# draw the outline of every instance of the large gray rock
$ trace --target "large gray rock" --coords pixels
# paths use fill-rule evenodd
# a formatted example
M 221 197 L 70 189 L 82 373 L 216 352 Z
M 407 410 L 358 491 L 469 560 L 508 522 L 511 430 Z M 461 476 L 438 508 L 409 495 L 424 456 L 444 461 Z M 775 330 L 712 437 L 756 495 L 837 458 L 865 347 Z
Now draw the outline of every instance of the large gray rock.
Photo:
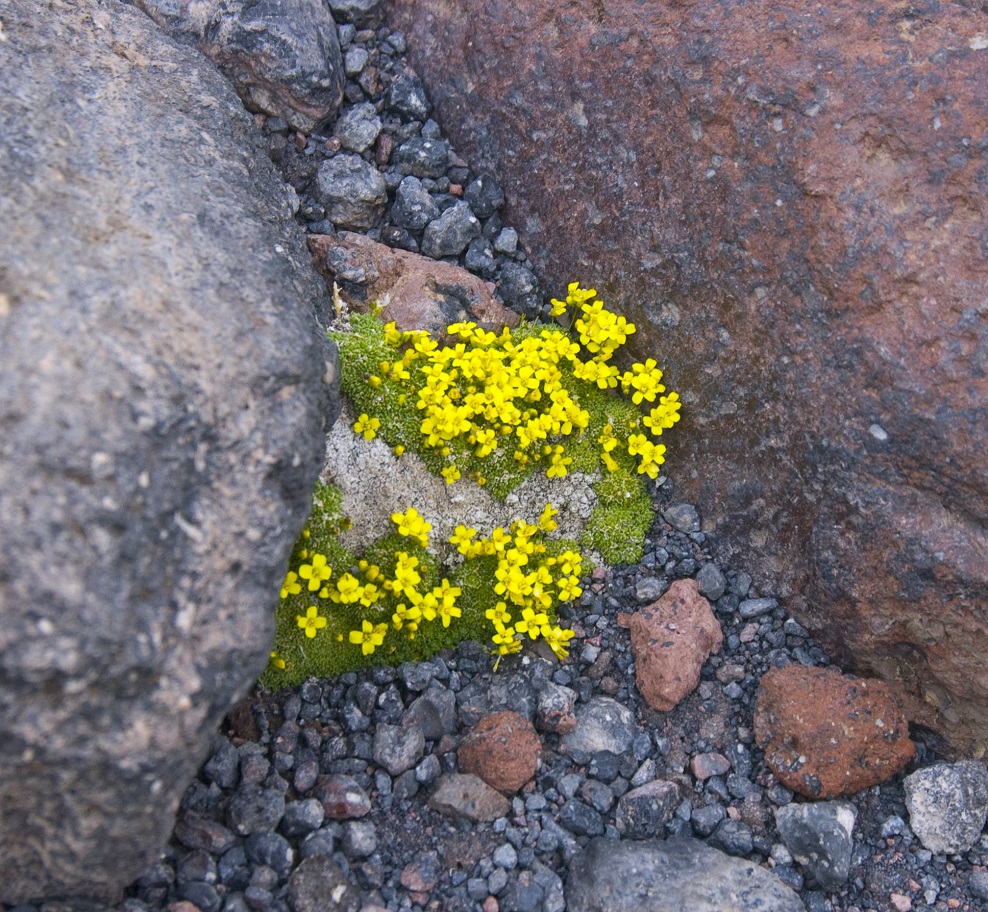
M 332 15 L 322 0 L 182 0 L 127 0 L 142 9 L 173 35 L 191 40 L 228 77 L 249 110 L 283 118 L 291 127 L 306 133 L 334 115 L 342 104 L 345 76 L 337 29 Z
M 776 877 L 752 862 L 729 856 L 690 838 L 664 840 L 618 841 L 601 838 L 594 840 L 571 864 L 565 887 L 567 909 L 571 912 L 742 912 L 806 912 L 798 895 Z
M 246 691 L 267 660 L 279 583 L 322 462 L 323 430 L 331 415 L 335 355 L 317 324 L 315 310 L 330 307 L 323 284 L 312 274 L 282 186 L 255 136 L 255 125 L 225 81 L 194 50 L 174 44 L 140 12 L 113 0 L 49 0 L 42 16 L 32 0 L 4 3 L 0 67 L 0 397 L 0 902 L 57 896 L 110 901 L 162 850 L 180 797 L 204 757 L 219 718 Z

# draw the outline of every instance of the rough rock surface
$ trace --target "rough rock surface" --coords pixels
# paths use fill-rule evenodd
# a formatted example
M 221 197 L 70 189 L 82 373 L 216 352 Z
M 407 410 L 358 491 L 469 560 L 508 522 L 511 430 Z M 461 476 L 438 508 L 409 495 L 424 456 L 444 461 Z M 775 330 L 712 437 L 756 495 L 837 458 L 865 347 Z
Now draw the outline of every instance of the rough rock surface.
M 776 810 L 776 822 L 784 844 L 799 864 L 812 875 L 819 886 L 828 891 L 835 891 L 848 880 L 853 844 L 852 834 L 857 814 L 854 804 L 836 801 L 832 802 L 792 803 Z
M 307 133 L 336 113 L 343 99 L 344 68 L 337 30 L 332 15 L 321 0 L 189 0 L 177 4 L 171 0 L 130 0 L 176 37 L 192 41 L 226 75 L 248 109 L 283 119 L 294 129 Z
M 782 783 L 800 794 L 816 800 L 849 795 L 882 782 L 901 770 L 915 755 L 915 747 L 908 735 L 907 722 L 885 683 L 844 675 L 834 668 L 807 668 L 796 664 L 768 671 L 760 682 L 754 721 L 756 743 L 765 751 L 765 761 Z
M 797 895 L 779 879 L 755 863 L 726 855 L 690 837 L 665 840 L 623 841 L 596 839 L 571 864 L 565 887 L 568 912 L 703 912 L 805 912 L 805 908 Z
M 988 773 L 982 761 L 962 761 L 954 764 L 940 763 L 911 774 L 904 781 L 906 802 L 911 827 L 927 849 L 937 853 L 957 854 L 968 851 L 978 839 L 988 818 Z
M 847 0 L 812 6 L 793 0 L 688 4 L 579 0 L 562 6 L 531 0 L 395 0 L 390 21 L 407 33 L 412 59 L 459 151 L 503 180 L 508 218 L 519 230 L 550 289 L 577 278 L 594 285 L 639 325 L 632 348 L 657 358 L 687 405 L 669 454 L 670 467 L 696 467 L 680 481 L 682 495 L 702 508 L 707 528 L 781 595 L 841 664 L 893 683 L 911 717 L 983 752 L 988 720 L 988 633 L 983 617 L 988 585 L 987 323 L 988 109 L 983 88 L 988 55 L 984 14 L 973 4 L 896 5 L 875 9 Z
M 141 13 L 121 3 L 52 0 L 40 16 L 34 3 L 17 0 L 4 5 L 0 65 L 0 225 L 0 535 L 0 902 L 55 895 L 112 900 L 164 846 L 182 792 L 203 760 L 219 718 L 255 679 L 267 660 L 277 588 L 319 470 L 336 361 L 312 313 L 313 301 L 328 311 L 326 289 L 305 274 L 306 259 L 284 188 L 265 159 L 253 122 L 225 81 L 194 50 L 178 46 Z
M 459 769 L 465 773 L 476 775 L 489 785 L 506 795 L 514 794 L 534 776 L 541 750 L 541 742 L 532 724 L 523 716 L 511 710 L 504 710 L 481 719 L 465 737 L 458 750 Z
M 339 284 L 345 300 L 364 310 L 371 302 L 382 305 L 381 317 L 384 322 L 394 321 L 402 329 L 425 329 L 436 335 L 443 333 L 450 323 L 470 320 L 498 331 L 505 326 L 513 327 L 519 324 L 518 315 L 499 304 L 486 283 L 458 266 L 413 253 L 394 249 L 353 232 L 341 232 L 335 235 L 310 235 L 307 240 L 317 269 L 322 273 L 331 287 L 334 281 Z
M 656 602 L 633 614 L 619 615 L 619 623 L 629 628 L 633 655 L 635 659 L 638 690 L 651 707 L 662 711 L 669 711 L 697 687 L 703 664 L 710 655 L 720 650 L 723 634 L 707 600 L 700 594 L 695 579 L 676 580 L 667 592 Z

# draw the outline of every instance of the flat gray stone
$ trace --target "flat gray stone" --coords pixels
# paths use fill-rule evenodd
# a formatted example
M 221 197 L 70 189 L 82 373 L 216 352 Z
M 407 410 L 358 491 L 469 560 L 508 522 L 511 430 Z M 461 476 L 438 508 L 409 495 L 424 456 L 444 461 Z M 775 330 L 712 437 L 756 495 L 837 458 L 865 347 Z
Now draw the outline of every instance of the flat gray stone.
M 906 804 L 909 811 L 911 828 L 926 848 L 935 853 L 957 854 L 967 852 L 979 838 L 988 818 L 988 771 L 982 761 L 962 761 L 954 764 L 941 763 L 915 772 L 905 778 L 904 783 Z
M 458 817 L 477 822 L 490 822 L 509 813 L 512 805 L 506 798 L 475 775 L 458 773 L 441 776 L 435 790 L 429 800 L 429 807 L 448 816 Z
M 572 860 L 565 885 L 567 912 L 748 912 L 806 912 L 797 894 L 773 875 L 756 864 L 724 854 L 691 838 L 639 841 L 598 839 L 591 840 L 586 850 Z

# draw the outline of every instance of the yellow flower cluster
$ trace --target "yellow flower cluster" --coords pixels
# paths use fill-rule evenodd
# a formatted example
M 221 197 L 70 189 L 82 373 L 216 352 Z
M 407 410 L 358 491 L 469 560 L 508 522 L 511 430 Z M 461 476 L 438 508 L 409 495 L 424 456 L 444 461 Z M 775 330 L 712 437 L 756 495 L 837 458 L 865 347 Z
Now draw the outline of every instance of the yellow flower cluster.
M 577 380 L 601 390 L 616 390 L 628 396 L 635 405 L 649 404 L 651 413 L 638 419 L 632 429 L 619 428 L 624 452 L 638 459 L 638 473 L 655 478 L 664 459 L 665 447 L 630 442 L 633 430 L 656 438 L 679 420 L 679 395 L 666 392 L 661 372 L 652 358 L 623 372 L 611 361 L 618 348 L 637 330 L 633 323 L 607 309 L 594 289 L 584 289 L 576 282 L 569 284 L 565 300 L 552 300 L 553 315 L 570 315 L 574 337 L 559 327 L 514 334 L 507 328 L 496 334 L 468 321 L 448 326 L 449 344 L 442 345 L 426 331 L 401 331 L 391 322 L 384 329 L 383 340 L 391 354 L 376 364 L 364 379 L 377 398 L 357 420 L 353 429 L 368 439 L 375 437 L 381 422 L 370 414 L 390 396 L 417 408 L 421 446 L 442 460 L 437 470 L 450 485 L 466 474 L 483 485 L 487 480 L 479 462 L 505 454 L 521 467 L 540 465 L 549 477 L 563 477 L 571 471 L 572 459 L 562 451 L 566 437 L 583 434 L 592 421 Z M 620 467 L 610 449 L 601 449 L 600 459 L 610 472 Z
M 551 621 L 557 604 L 579 598 L 582 558 L 575 550 L 556 548 L 557 554 L 549 555 L 544 535 L 556 529 L 555 510 L 548 504 L 535 525 L 517 519 L 508 529 L 496 528 L 488 538 L 477 538 L 477 530 L 459 525 L 449 540 L 467 560 L 482 557 L 496 560 L 495 584 L 486 604 L 497 598 L 501 599 L 485 615 L 495 629 L 491 640 L 500 656 L 520 650 L 523 637 L 542 637 L 561 659 L 568 654 L 566 645 L 573 634 Z M 309 600 L 368 608 L 357 629 L 347 630 L 345 639 L 367 657 L 383 646 L 390 630 L 413 640 L 423 623 L 439 620 L 444 629 L 464 613 L 459 601 L 464 591 L 444 576 L 437 586 L 423 586 L 421 559 L 405 550 L 396 550 L 390 572 L 363 558 L 344 572 L 335 574 L 324 553 L 302 550 L 299 554 L 302 562 L 287 574 L 281 590 L 282 600 L 303 595 Z M 414 507 L 391 515 L 398 534 L 426 548 L 431 526 Z M 294 617 L 297 630 L 311 641 L 328 628 L 330 620 L 315 603 Z M 283 653 L 272 652 L 271 666 L 282 671 L 287 667 Z M 334 637 L 342 643 L 345 635 L 341 632 Z M 511 611 L 518 617 L 513 625 Z
M 555 510 L 547 504 L 536 525 L 517 520 L 507 528 L 497 527 L 488 538 L 477 538 L 477 530 L 459 525 L 449 540 L 468 559 L 480 556 L 497 557 L 494 592 L 501 599 L 484 614 L 496 629 L 492 639 L 499 654 L 504 655 L 519 651 L 525 634 L 533 640 L 541 636 L 560 659 L 568 655 L 567 644 L 574 633 L 551 622 L 549 614 L 557 602 L 573 601 L 583 593 L 578 584 L 582 565 L 582 556 L 568 548 L 557 556 L 548 556 L 543 534 L 556 529 Z M 518 616 L 513 625 L 510 611 L 515 611 Z
M 659 402 L 641 422 L 656 438 L 679 421 L 680 399 L 676 392 L 661 396 L 667 391 L 661 380 L 663 376 L 654 359 L 632 365 L 631 369 L 622 373 L 610 361 L 613 354 L 636 329 L 635 325 L 607 310 L 600 300 L 596 300 L 596 289 L 582 289 L 577 281 L 569 285 L 566 300 L 552 299 L 552 314 L 559 317 L 578 310 L 574 325 L 583 347 L 591 356 L 588 361 L 579 361 L 574 368 L 574 375 L 603 389 L 619 387 L 623 393 L 630 396 L 634 404 Z M 654 479 L 658 474 L 658 467 L 664 462 L 665 446 L 653 444 L 644 434 L 630 433 L 626 444 L 628 455 L 641 457 L 637 471 Z M 602 446 L 601 459 L 609 471 L 617 471 L 618 465 L 611 454 L 617 442 L 609 424 L 599 442 Z

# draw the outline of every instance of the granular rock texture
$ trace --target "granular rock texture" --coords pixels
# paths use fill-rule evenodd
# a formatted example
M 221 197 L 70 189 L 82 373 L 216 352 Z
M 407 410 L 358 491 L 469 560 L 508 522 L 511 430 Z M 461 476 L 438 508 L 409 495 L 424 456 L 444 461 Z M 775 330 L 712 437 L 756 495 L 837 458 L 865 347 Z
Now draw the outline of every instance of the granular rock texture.
M 912 718 L 943 731 L 961 748 L 983 749 L 988 722 L 988 624 L 988 466 L 986 285 L 988 281 L 988 101 L 984 89 L 988 42 L 983 11 L 957 3 L 869 7 L 847 0 L 809 6 L 795 0 L 664 3 L 580 0 L 562 5 L 529 0 L 395 0 L 391 22 L 406 31 L 413 60 L 460 152 L 502 180 L 507 213 L 551 289 L 579 277 L 637 322 L 636 354 L 656 357 L 687 405 L 668 457 L 686 498 L 697 505 L 728 553 L 741 553 L 754 576 L 766 579 L 843 664 L 891 682 Z
M 844 675 L 834 668 L 806 668 L 796 664 L 767 671 L 760 683 L 754 720 L 755 739 L 765 752 L 766 763 L 784 785 L 811 799 L 826 799 L 849 795 L 887 780 L 904 767 L 915 756 L 915 746 L 909 738 L 906 720 L 885 683 Z
M 697 687 L 704 662 L 713 654 L 720 650 L 723 634 L 707 600 L 699 592 L 695 580 L 676 580 L 658 601 L 633 614 L 619 616 L 619 622 L 630 629 L 632 651 L 635 658 L 637 688 L 651 707 L 663 711 L 669 711 Z
M 329 309 L 324 287 L 310 274 L 284 186 L 266 161 L 252 120 L 221 76 L 197 53 L 172 43 L 145 15 L 114 0 L 36 3 L 18 0 L 4 4 L 0 70 L 0 492 L 0 902 L 55 896 L 112 901 L 164 847 L 180 797 L 205 755 L 219 719 L 254 681 L 267 660 L 277 591 L 290 549 L 308 511 L 332 404 L 327 383 L 336 376 L 335 354 L 318 327 L 314 307 Z
M 194 0 L 177 4 L 168 0 L 130 0 L 176 37 L 192 41 L 228 78 L 248 109 L 283 119 L 293 128 L 306 133 L 336 113 L 343 99 L 344 68 L 334 17 L 321 0 Z
M 474 774 L 503 794 L 510 795 L 517 791 L 535 775 L 542 744 L 531 723 L 517 712 L 506 710 L 482 718 L 471 730 L 460 745 L 458 753 L 460 771 Z
M 443 334 L 449 324 L 469 320 L 499 331 L 505 326 L 514 327 L 519 323 L 518 315 L 497 302 L 485 282 L 458 266 L 410 252 L 394 249 L 357 233 L 342 232 L 332 235 L 310 235 L 307 240 L 313 255 L 313 263 L 330 285 L 337 283 L 346 301 L 364 310 L 373 303 L 382 307 L 380 317 L 385 322 L 394 321 L 401 330 L 426 330 L 437 336 Z

